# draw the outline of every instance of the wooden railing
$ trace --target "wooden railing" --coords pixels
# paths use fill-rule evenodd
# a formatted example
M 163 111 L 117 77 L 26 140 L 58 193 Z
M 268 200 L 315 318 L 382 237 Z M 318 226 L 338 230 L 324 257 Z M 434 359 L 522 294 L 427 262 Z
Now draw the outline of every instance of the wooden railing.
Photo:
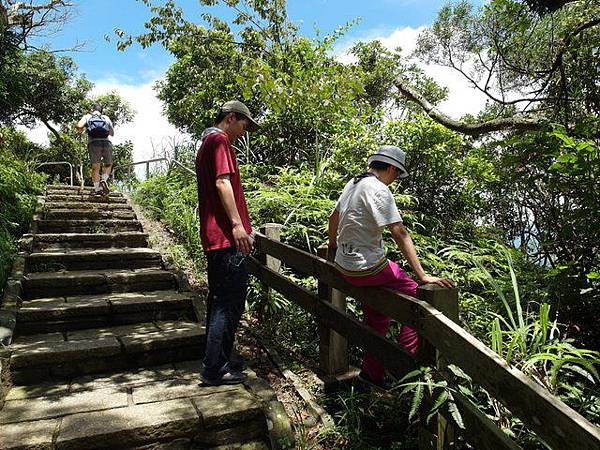
M 412 326 L 435 352 L 434 356 L 440 375 L 451 384 L 456 382 L 444 369 L 444 364 L 453 364 L 462 370 L 531 429 L 552 449 L 600 450 L 600 429 L 592 424 L 519 370 L 510 366 L 498 355 L 458 325 L 457 292 L 431 285 L 419 287 L 418 299 L 385 288 L 357 288 L 346 281 L 331 262 L 278 241 L 278 224 L 268 224 L 256 238 L 257 258 L 249 257 L 249 271 L 262 282 L 316 317 L 320 324 L 320 364 L 324 373 L 331 375 L 348 370 L 347 343 L 355 345 L 375 356 L 389 369 L 405 372 L 420 362 L 398 345 L 375 332 L 345 311 L 345 297 L 349 296 L 404 324 Z M 465 426 L 461 433 L 476 449 L 516 449 L 521 448 L 504 433 L 466 397 L 457 392 L 452 392 Z M 453 430 L 445 421 L 450 418 L 441 416 L 430 426 L 422 426 L 419 440 L 420 448 L 437 449 L 452 448 Z M 303 274 L 315 277 L 319 282 L 318 292 L 314 293 L 299 285 L 279 273 L 280 263 Z

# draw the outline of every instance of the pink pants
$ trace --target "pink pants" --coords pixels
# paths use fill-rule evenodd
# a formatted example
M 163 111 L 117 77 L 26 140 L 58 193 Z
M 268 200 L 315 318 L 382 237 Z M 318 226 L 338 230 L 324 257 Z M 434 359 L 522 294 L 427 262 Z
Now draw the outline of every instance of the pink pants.
M 395 262 L 389 261 L 388 266 L 377 274 L 361 277 L 357 277 L 343 276 L 347 281 L 356 286 L 363 287 L 371 286 L 384 287 L 392 289 L 407 295 L 415 297 L 418 284 L 403 271 Z M 386 335 L 390 327 L 391 319 L 384 314 L 378 312 L 366 304 L 363 304 L 364 322 L 378 333 L 382 335 Z M 419 337 L 416 331 L 411 327 L 404 325 L 401 328 L 398 338 L 398 344 L 408 351 L 413 354 L 417 352 L 419 344 Z M 371 379 L 379 381 L 384 379 L 385 373 L 385 367 L 376 359 L 372 355 L 365 353 L 362 365 L 362 369 Z

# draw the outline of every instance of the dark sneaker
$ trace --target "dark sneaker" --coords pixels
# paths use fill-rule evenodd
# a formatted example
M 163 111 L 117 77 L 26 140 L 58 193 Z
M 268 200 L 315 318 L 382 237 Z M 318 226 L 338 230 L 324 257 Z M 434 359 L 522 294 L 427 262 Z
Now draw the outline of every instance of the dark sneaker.
M 231 371 L 238 372 L 242 372 L 247 369 L 247 364 L 245 360 L 242 358 L 238 356 L 233 356 L 233 354 L 227 366 Z
M 101 189 L 102 187 L 102 192 L 104 196 L 108 196 L 109 192 L 110 192 L 109 189 L 107 182 L 105 180 L 101 180 L 100 183 Z
M 201 375 L 201 385 L 206 386 L 212 386 L 227 385 L 238 384 L 242 383 L 247 380 L 247 375 L 242 373 L 236 372 L 231 370 L 223 374 L 220 378 L 214 379 L 208 379 Z
M 96 190 L 98 191 L 94 191 L 92 195 L 95 197 L 100 197 L 104 196 L 104 194 L 102 190 Z
M 366 383 L 370 385 L 379 389 L 387 391 L 393 388 L 392 384 L 389 380 L 385 378 L 381 380 L 375 380 L 369 377 L 367 373 L 361 370 L 359 374 L 359 378 Z

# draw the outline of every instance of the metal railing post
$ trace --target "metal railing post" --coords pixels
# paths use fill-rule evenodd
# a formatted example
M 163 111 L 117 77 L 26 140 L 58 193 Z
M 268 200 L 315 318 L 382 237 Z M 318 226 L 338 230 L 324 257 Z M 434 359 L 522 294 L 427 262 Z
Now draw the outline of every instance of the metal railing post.
M 37 168 L 41 168 L 39 167 L 50 165 L 67 165 L 69 166 L 70 174 L 70 186 L 73 186 L 73 166 L 70 162 L 64 161 L 53 162 L 55 161 L 51 162 L 44 162 L 40 163 L 35 167 Z

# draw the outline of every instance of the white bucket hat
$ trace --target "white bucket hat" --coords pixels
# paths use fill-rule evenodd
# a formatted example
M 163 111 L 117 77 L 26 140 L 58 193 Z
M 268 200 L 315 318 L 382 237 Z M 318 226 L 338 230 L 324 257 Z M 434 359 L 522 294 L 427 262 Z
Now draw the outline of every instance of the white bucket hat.
M 378 161 L 392 165 L 396 167 L 400 170 L 400 174 L 398 178 L 402 179 L 408 177 L 409 175 L 404 165 L 405 163 L 406 153 L 398 147 L 390 145 L 385 145 L 378 148 L 375 154 L 370 155 L 367 160 L 368 164 L 374 161 Z

